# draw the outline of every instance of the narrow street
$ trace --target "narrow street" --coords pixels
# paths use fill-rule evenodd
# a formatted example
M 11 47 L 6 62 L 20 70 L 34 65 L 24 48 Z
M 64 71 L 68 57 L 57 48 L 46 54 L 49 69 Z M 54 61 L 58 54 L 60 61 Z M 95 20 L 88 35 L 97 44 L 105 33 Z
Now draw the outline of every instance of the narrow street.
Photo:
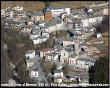
M 49 85 L 47 78 L 45 75 L 45 73 L 44 73 L 42 68 L 40 62 L 39 63 L 40 57 L 37 55 L 33 58 L 34 62 L 33 60 L 34 64 L 34 67 L 38 68 L 38 73 L 39 79 L 38 77 L 39 81 L 41 80 L 44 80 L 47 85 Z M 37 81 L 37 83 L 38 83 L 38 82 Z

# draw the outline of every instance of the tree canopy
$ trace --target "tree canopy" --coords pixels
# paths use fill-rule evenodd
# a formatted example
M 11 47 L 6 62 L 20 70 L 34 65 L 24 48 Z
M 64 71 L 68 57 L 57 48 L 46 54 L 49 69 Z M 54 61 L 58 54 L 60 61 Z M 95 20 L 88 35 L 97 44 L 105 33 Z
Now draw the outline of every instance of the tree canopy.
M 109 82 L 109 60 L 105 57 L 101 57 L 97 60 L 96 61 L 94 65 L 95 66 L 90 67 L 89 72 L 89 83 L 94 84 L 108 84 Z

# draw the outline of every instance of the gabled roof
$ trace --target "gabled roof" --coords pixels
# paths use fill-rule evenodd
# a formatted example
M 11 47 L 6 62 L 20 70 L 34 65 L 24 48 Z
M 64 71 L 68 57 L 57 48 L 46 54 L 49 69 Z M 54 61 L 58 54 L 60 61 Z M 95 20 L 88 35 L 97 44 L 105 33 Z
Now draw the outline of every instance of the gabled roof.
M 74 58 L 78 55 L 75 53 L 73 53 L 73 54 L 68 57 Z
M 90 59 L 80 58 L 76 60 L 84 61 L 89 62 L 90 62 L 94 63 L 95 61 Z
M 26 54 L 31 54 L 36 51 L 34 50 L 28 50 Z
M 55 24 L 60 24 L 62 22 L 58 20 L 53 20 L 51 21 L 49 21 L 46 25 L 49 27 L 57 25 Z
M 91 18 L 102 17 L 104 15 L 100 14 L 96 14 L 94 15 L 86 16 L 80 19 L 83 20 L 90 19 Z
M 61 45 L 56 45 L 55 44 L 54 49 L 63 49 L 63 46 Z
M 45 36 L 39 36 L 37 37 L 33 40 L 42 39 L 46 38 L 46 36 Z
M 67 38 L 65 38 L 64 41 L 72 41 L 77 40 L 77 38 L 71 37 Z
M 53 73 L 59 73 L 64 71 L 62 69 L 58 69 L 53 71 L 55 72 Z
M 43 11 L 37 11 L 31 14 L 34 16 L 44 16 L 44 15 Z
M 40 33 L 42 31 L 39 29 L 32 29 L 32 32 L 35 33 Z
M 67 75 L 71 77 L 79 76 L 83 77 L 81 76 L 88 76 L 88 72 L 69 72 Z
M 54 56 L 59 55 L 57 53 L 53 54 L 55 53 L 48 53 L 45 55 L 50 56 L 56 57 Z
M 66 48 L 64 49 L 68 52 L 72 52 L 74 50 L 70 48 Z

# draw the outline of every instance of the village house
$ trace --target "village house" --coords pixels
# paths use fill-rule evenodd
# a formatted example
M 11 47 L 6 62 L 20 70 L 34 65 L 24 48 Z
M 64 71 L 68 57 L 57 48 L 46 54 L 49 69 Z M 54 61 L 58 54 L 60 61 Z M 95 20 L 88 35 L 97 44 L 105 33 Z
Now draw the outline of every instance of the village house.
M 27 25 L 23 27 L 22 28 L 21 32 L 28 33 L 30 34 L 32 30 L 32 26 L 28 25 L 27 27 Z
M 45 60 L 50 61 L 58 61 L 58 54 L 56 53 L 46 53 L 45 56 Z
M 21 19 L 19 17 L 15 16 L 14 15 L 12 20 L 15 21 L 19 21 Z
M 68 59 L 69 59 L 69 65 L 76 65 L 76 60 L 78 59 L 78 55 L 74 53 L 71 55 L 70 55 Z
M 6 15 L 6 10 L 7 9 L 3 8 L 1 10 L 1 17 L 5 17 Z
M 63 41 L 63 46 L 66 46 L 71 44 L 75 44 L 75 42 L 78 42 L 79 44 L 79 42 L 78 38 L 70 37 L 69 38 L 65 38 Z
M 41 43 L 47 40 L 47 37 L 45 36 L 39 36 L 34 39 L 33 40 L 34 45 Z
M 68 45 L 64 48 L 68 48 L 69 50 L 69 48 L 73 50 L 74 52 L 75 50 L 75 45 L 73 44 L 69 44 L 71 45 Z
M 41 58 L 46 56 L 45 55 L 45 54 L 50 53 L 53 51 L 52 48 L 47 48 L 40 51 L 40 56 Z
M 33 65 L 34 64 L 32 59 L 26 59 L 26 67 L 28 71 Z
M 51 11 L 52 12 L 52 16 L 55 17 L 60 15 L 61 13 L 66 12 L 68 13 L 66 14 L 70 14 L 71 12 L 69 5 L 50 5 L 44 9 L 47 11 Z
M 21 18 L 26 18 L 27 16 L 25 12 L 17 12 L 15 13 L 16 17 Z
M 67 24 L 67 22 L 71 21 L 74 22 L 72 21 L 73 17 L 70 13 L 70 15 L 64 15 L 63 20 L 63 22 Z
M 54 49 L 54 53 L 59 53 L 59 55 L 61 55 L 61 51 L 64 47 L 61 45 L 55 45 L 53 49 Z
M 78 38 L 72 37 L 70 37 L 63 40 L 63 46 L 67 47 L 69 45 L 73 45 L 74 46 L 74 50 L 77 55 L 79 52 L 79 43 L 80 43 Z
M 39 33 L 32 33 L 34 34 L 30 34 L 30 39 L 32 39 L 32 40 L 38 37 L 39 35 L 40 37 Z
M 73 21 L 71 20 L 70 19 L 67 23 L 67 27 L 71 29 L 72 27 L 73 29 Z
M 77 81 L 77 78 L 76 73 L 72 72 L 68 72 L 67 76 L 66 74 L 67 79 L 70 79 L 67 81 L 71 81 L 69 82 L 73 81 Z
M 102 15 L 98 14 L 94 15 L 93 15 L 81 18 L 81 23 L 82 21 L 83 28 L 86 27 L 90 26 L 91 25 L 95 25 L 101 22 L 103 18 Z
M 7 20 L 8 19 L 12 19 L 14 15 L 14 13 L 11 9 L 7 9 L 5 13 L 6 15 Z
M 63 20 L 64 18 L 67 14 L 67 12 L 62 12 L 64 13 L 61 13 L 59 17 Z
M 63 23 L 61 22 L 60 18 L 57 18 L 53 20 L 41 20 L 36 23 L 39 27 L 49 33 L 55 32 L 60 30 L 64 29 Z
M 66 49 L 61 50 L 61 54 L 60 61 L 64 64 L 65 63 L 69 63 L 69 59 L 68 59 L 70 55 L 72 55 L 74 53 L 73 49 L 69 48 L 64 48 Z
M 98 38 L 102 37 L 102 34 L 100 33 L 96 33 L 96 37 Z
M 73 19 L 73 29 L 74 27 L 75 31 L 80 30 L 81 30 L 81 29 L 83 26 L 81 20 L 82 19 L 78 19 L 77 18 Z
M 63 73 L 64 72 L 60 69 L 56 70 L 54 70 L 54 82 L 56 82 L 61 83 L 64 76 Z
M 84 82 L 89 82 L 89 76 L 88 72 L 69 72 L 66 76 L 68 77 L 69 81 L 73 81 Z
M 110 14 L 109 13 L 109 10 L 106 6 L 103 10 L 103 14 L 106 15 Z
M 49 37 L 49 33 L 45 31 L 41 31 L 41 36 L 44 36 Z
M 22 5 L 18 5 L 18 6 L 11 8 L 14 10 L 19 11 L 23 11 L 23 9 L 24 9 Z
M 45 27 L 48 21 L 49 22 L 48 20 L 47 20 L 40 20 L 37 22 L 35 23 L 40 27 Z
M 71 33 L 69 34 L 75 38 L 81 39 L 81 33 L 76 32 L 73 28 L 69 28 L 71 29 L 68 29 L 68 32 Z
M 83 40 L 84 38 L 84 40 L 91 36 L 93 36 L 91 35 L 95 33 L 90 30 L 81 30 L 81 36 Z
M 109 13 L 108 5 L 107 5 L 102 8 L 100 8 L 98 12 L 99 14 L 108 15 Z
M 51 20 L 53 21 L 49 21 L 46 25 L 48 27 L 45 31 L 49 32 L 50 33 L 58 31 L 63 29 L 64 28 L 62 22 L 59 20 Z M 52 29 L 52 30 L 51 31 L 51 29 Z
M 33 28 L 31 32 L 33 34 L 34 33 L 38 33 L 40 36 L 41 32 L 40 28 Z
M 27 54 L 25 55 L 27 59 L 29 57 L 31 59 L 35 57 L 35 50 L 29 50 L 25 53 Z
M 90 68 L 88 67 L 94 66 L 94 62 L 96 62 L 92 59 L 86 58 L 80 58 L 76 60 L 76 66 L 75 67 L 80 70 L 88 70 Z
M 34 24 L 33 20 L 29 19 L 27 21 L 27 25 L 33 25 Z
M 31 38 L 32 40 L 36 38 L 41 35 L 41 30 L 39 29 L 32 29 L 30 36 L 30 40 Z
M 93 26 L 88 26 L 90 27 L 86 27 L 82 30 L 89 30 L 94 33 L 96 30 L 97 29 Z
M 31 18 L 32 19 L 36 22 L 42 20 L 44 20 L 44 13 L 41 11 L 35 11 L 37 12 L 32 13 Z

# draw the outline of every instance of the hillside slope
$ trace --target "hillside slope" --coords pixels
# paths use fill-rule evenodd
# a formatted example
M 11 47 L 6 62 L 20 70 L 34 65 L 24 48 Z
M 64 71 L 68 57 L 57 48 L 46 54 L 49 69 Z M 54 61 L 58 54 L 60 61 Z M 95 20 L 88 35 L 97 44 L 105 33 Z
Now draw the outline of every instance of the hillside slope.
M 7 83 L 10 78 L 12 78 L 11 68 L 10 67 L 8 63 L 8 59 L 9 61 L 7 53 L 4 49 L 2 40 L 1 42 L 1 83 Z
M 52 5 L 63 4 L 69 4 L 70 6 L 70 8 L 74 9 L 72 8 L 76 9 L 74 8 L 80 8 L 84 6 L 86 4 L 101 4 L 106 2 L 104 1 L 91 1 L 93 2 L 89 1 L 50 1 L 52 2 L 48 1 L 1 1 L 1 7 L 8 6 L 12 7 L 18 5 L 22 5 L 24 8 L 24 10 L 29 10 L 30 11 L 37 10 L 41 10 L 45 7 L 46 3 L 48 3 Z

